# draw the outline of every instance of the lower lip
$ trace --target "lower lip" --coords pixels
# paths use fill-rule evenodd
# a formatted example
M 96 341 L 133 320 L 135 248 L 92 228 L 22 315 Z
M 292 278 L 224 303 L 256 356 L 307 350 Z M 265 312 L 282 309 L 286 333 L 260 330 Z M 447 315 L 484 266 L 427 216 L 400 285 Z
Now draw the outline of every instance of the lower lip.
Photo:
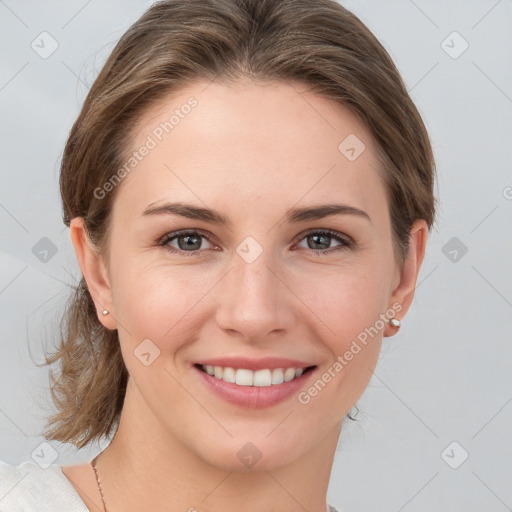
M 210 375 L 194 366 L 194 371 L 198 372 L 200 376 L 208 387 L 221 398 L 230 403 L 239 406 L 254 409 L 258 409 L 270 407 L 284 401 L 292 396 L 297 394 L 316 369 L 314 367 L 300 376 L 282 384 L 269 386 L 243 386 L 232 383 L 229 383 Z

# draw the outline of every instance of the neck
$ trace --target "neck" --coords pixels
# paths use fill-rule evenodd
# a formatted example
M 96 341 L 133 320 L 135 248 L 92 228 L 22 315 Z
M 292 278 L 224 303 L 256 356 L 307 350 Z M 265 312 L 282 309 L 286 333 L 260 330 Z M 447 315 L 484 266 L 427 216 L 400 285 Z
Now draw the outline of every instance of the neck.
M 108 512 L 146 510 L 166 510 L 170 512 L 218 512 L 242 508 L 246 512 L 274 511 L 285 512 L 325 512 L 327 489 L 341 424 L 334 429 L 308 452 L 283 466 L 275 462 L 265 465 L 256 464 L 250 469 L 242 470 L 238 467 L 213 465 L 167 430 L 163 431 L 162 427 L 140 395 L 130 379 L 118 431 L 112 441 L 100 455 L 97 464 Z

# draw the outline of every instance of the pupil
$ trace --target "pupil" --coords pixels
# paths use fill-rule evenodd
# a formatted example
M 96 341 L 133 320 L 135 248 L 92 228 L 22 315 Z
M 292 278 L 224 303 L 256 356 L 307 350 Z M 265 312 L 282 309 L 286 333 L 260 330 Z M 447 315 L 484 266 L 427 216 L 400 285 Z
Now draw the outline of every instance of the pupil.
M 200 239 L 198 236 L 194 235 L 185 235 L 187 236 L 183 236 L 178 240 L 182 239 L 186 240 L 185 244 L 178 244 L 180 245 L 180 249 L 185 249 L 189 248 L 194 249 L 199 249 L 200 245 Z M 193 247 L 194 245 L 199 246 L 197 247 Z M 192 240 L 192 242 L 189 241 Z
M 328 235 L 311 235 L 311 238 L 313 238 L 315 242 L 316 243 L 320 243 L 320 245 L 324 245 L 325 246 L 320 248 L 325 249 L 329 248 L 329 242 L 327 241 L 327 242 L 323 244 L 317 240 L 321 239 L 328 240 L 330 238 Z M 319 248 L 317 247 L 312 247 L 315 248 Z

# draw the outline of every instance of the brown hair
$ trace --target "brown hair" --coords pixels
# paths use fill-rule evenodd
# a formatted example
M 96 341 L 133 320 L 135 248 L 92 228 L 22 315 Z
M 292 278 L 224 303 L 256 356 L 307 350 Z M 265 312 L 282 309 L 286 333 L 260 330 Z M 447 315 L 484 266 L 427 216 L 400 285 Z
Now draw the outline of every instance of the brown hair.
M 390 56 L 361 21 L 334 0 L 165 0 L 156 3 L 122 36 L 90 89 L 79 116 L 72 128 L 63 153 L 60 178 L 64 222 L 68 227 L 73 217 L 83 217 L 89 237 L 108 261 L 108 232 L 110 214 L 117 187 L 100 199 L 93 192 L 108 181 L 123 164 L 134 126 L 147 108 L 173 91 L 199 80 L 236 80 L 245 77 L 255 80 L 298 80 L 311 86 L 314 92 L 346 106 L 364 122 L 377 143 L 384 171 L 397 262 L 402 266 L 407 252 L 410 228 L 415 219 L 424 219 L 430 229 L 434 221 L 435 200 L 433 191 L 435 164 L 427 131 Z M 60 343 L 56 352 L 46 358 L 46 365 L 60 360 L 60 376 L 50 371 L 51 393 L 58 412 L 49 418 L 45 438 L 74 443 L 78 448 L 109 434 L 120 418 L 128 376 L 120 351 L 118 333 L 102 327 L 83 277 L 71 298 L 61 325 Z

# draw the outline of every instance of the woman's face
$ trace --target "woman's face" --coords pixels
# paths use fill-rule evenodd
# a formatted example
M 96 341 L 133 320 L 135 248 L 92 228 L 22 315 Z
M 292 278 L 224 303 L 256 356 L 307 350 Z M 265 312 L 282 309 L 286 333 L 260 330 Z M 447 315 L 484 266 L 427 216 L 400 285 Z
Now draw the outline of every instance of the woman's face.
M 243 82 L 236 86 L 202 82 L 182 90 L 151 108 L 136 126 L 123 178 L 114 203 L 109 243 L 108 287 L 101 299 L 112 313 L 102 321 L 111 328 L 117 328 L 130 382 L 125 407 L 130 406 L 147 429 L 172 438 L 201 459 L 219 467 L 244 468 L 244 455 L 260 456 L 258 468 L 285 464 L 307 453 L 325 439 L 337 437 L 342 420 L 367 385 L 377 361 L 382 337 L 397 331 L 386 322 L 394 315 L 402 318 L 400 289 L 401 275 L 394 256 L 388 207 L 376 148 L 368 131 L 348 110 L 309 92 L 300 84 Z M 260 370 L 257 374 L 222 370 L 227 380 L 239 379 L 240 384 L 224 382 L 198 368 L 198 364 L 209 362 L 214 366 Z M 282 367 L 311 368 L 296 380 L 278 384 Z M 339 213 L 314 215 L 314 210 L 326 205 L 339 205 Z M 261 386 L 243 386 L 244 378 L 255 379 Z M 176 202 L 188 216 L 177 214 Z

